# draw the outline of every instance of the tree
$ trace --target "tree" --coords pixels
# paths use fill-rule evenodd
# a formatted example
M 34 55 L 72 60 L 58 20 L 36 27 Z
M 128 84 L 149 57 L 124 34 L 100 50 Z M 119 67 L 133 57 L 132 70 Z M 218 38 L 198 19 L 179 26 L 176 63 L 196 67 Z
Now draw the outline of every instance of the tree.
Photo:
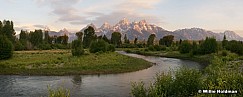
M 50 32 L 46 31 L 44 33 L 44 42 L 50 44 L 52 44 L 52 39 L 49 35 L 49 33 Z
M 106 52 L 108 49 L 108 43 L 107 43 L 102 39 L 98 39 L 96 42 L 96 40 L 91 42 L 91 44 L 89 50 L 91 53 L 102 52 Z
M 4 35 L 0 35 L 0 60 L 5 59 L 11 58 L 13 54 L 13 49 L 14 49 L 13 45 L 9 39 Z
M 65 33 L 63 37 L 62 35 L 62 44 L 67 45 L 68 44 L 68 40 L 69 38 Z
M 29 33 L 30 39 L 29 38 L 30 42 L 34 45 L 32 46 L 39 46 L 37 45 L 42 44 L 43 40 L 43 34 L 42 30 L 35 30 L 33 33 L 32 31 Z
M 174 36 L 172 35 L 166 35 L 168 36 L 164 36 L 161 40 L 160 38 L 159 43 L 160 45 L 164 45 L 168 47 L 171 46 L 172 42 L 173 44 Z
M 129 44 L 130 42 L 126 35 L 126 33 L 124 37 L 124 42 L 125 44 Z
M 239 42 L 235 40 L 230 40 L 232 41 L 229 41 L 225 47 L 225 49 L 226 49 L 237 54 L 242 55 L 243 55 L 243 44 L 242 44 Z
M 80 32 L 76 32 L 76 35 L 81 42 L 82 40 L 83 34 L 80 30 Z
M 189 53 L 192 49 L 192 45 L 186 40 L 184 40 L 179 47 L 179 49 L 180 53 L 185 54 L 185 53 Z
M 17 40 L 14 45 L 14 50 L 16 51 L 20 51 L 25 49 L 24 45 L 18 40 Z
M 215 38 L 206 37 L 205 41 L 204 41 L 200 44 L 199 53 L 202 54 L 207 54 L 214 53 L 218 51 L 218 46 L 217 42 Z
M 148 47 L 149 46 L 154 44 L 154 42 L 156 35 L 155 34 L 151 34 L 148 39 L 147 42 Z
M 122 44 L 121 40 L 121 36 L 120 32 L 113 32 L 111 38 L 111 43 L 117 47 L 121 45 Z
M 225 50 L 228 40 L 227 42 L 226 37 L 225 33 L 223 39 L 222 44 L 222 46 Z
M 23 30 L 22 29 L 19 35 L 19 41 L 22 45 L 24 48 L 25 49 L 27 49 L 27 41 L 29 40 L 28 36 L 29 38 L 28 32 Z
M 194 55 L 198 53 L 198 46 L 196 42 L 197 41 L 193 41 L 192 48 L 192 54 Z
M 84 49 L 83 49 L 81 40 L 74 40 L 72 43 L 72 50 L 71 51 L 73 56 L 80 56 L 84 54 Z
M 84 30 L 84 34 L 83 41 L 84 48 L 88 48 L 90 46 L 91 42 L 91 41 L 95 40 L 95 31 L 93 27 L 89 26 L 88 28 Z
M 136 46 L 137 42 L 138 38 L 136 37 L 135 36 L 134 43 Z
M 13 25 L 13 22 L 8 20 L 6 20 L 8 21 L 4 20 L 2 25 L 1 32 L 3 34 L 13 43 L 15 42 L 15 35 L 14 37 L 15 33 Z
M 0 35 L 3 34 L 2 31 L 3 25 L 1 21 L 0 22 Z
M 109 43 L 110 43 L 110 40 L 105 36 L 107 35 L 103 35 L 102 39 L 106 42 Z

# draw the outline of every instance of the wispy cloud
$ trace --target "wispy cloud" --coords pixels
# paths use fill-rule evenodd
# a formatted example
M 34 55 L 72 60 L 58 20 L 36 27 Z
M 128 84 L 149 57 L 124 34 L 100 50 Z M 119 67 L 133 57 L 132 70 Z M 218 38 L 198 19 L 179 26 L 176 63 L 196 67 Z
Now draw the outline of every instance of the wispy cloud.
M 117 22 L 121 19 L 125 17 L 131 20 L 138 20 L 145 19 L 151 22 L 156 23 L 162 23 L 161 18 L 158 17 L 154 15 L 148 15 L 143 13 L 142 10 L 150 10 L 156 8 L 153 6 L 162 0 L 117 0 L 115 4 L 113 4 L 115 5 L 109 4 L 114 2 L 106 2 L 107 5 L 113 5 L 111 6 L 105 6 L 97 4 L 92 5 L 91 7 L 85 8 L 85 10 L 77 8 L 76 4 L 85 1 L 77 0 L 66 0 L 37 0 L 37 3 L 43 6 L 43 5 L 47 5 L 53 9 L 50 13 L 55 15 L 58 16 L 58 17 L 57 21 L 67 22 L 71 24 L 72 25 L 85 25 L 91 23 L 91 22 L 95 24 L 100 25 L 105 22 L 109 22 L 109 23 L 113 24 Z M 109 9 L 109 12 L 99 11 L 101 9 Z
M 47 5 L 52 8 L 51 14 L 57 15 L 58 17 L 58 21 L 62 21 L 66 22 L 73 21 L 78 21 L 83 18 L 81 17 L 83 16 L 79 16 L 78 14 L 78 10 L 73 6 L 82 0 L 36 0 L 37 3 L 42 6 L 45 5 Z

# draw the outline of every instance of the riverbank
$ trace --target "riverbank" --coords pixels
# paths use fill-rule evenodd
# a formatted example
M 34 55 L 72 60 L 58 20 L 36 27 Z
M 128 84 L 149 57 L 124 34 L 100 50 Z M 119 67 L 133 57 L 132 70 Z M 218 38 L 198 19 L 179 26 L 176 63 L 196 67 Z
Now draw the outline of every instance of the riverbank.
M 68 50 L 45 50 L 43 51 L 18 51 L 14 52 L 13 58 L 12 58 L 8 60 L 1 60 L 0 63 L 0 69 L 1 67 L 0 75 L 70 75 L 91 74 L 107 74 L 122 73 L 136 71 L 144 69 L 152 66 L 151 63 L 144 60 L 143 59 L 135 58 L 119 54 L 115 52 L 103 53 L 98 53 L 94 54 L 88 53 L 80 57 L 76 57 L 72 56 L 70 51 Z
M 197 62 L 205 68 L 205 67 L 209 65 L 211 60 L 212 60 L 213 56 L 212 54 L 204 55 L 196 55 L 184 54 L 180 54 L 179 51 L 145 51 L 141 49 L 126 49 L 128 50 L 124 50 L 128 53 L 132 53 L 148 56 L 156 56 L 161 57 L 174 58 L 186 60 L 189 60 Z

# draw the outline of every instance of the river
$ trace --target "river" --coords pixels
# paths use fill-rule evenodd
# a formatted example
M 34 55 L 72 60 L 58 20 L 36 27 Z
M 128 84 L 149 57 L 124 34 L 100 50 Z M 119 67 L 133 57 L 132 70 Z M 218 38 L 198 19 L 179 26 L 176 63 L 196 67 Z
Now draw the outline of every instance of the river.
M 197 63 L 192 61 L 169 58 L 149 56 L 145 56 L 136 54 L 131 54 L 120 51 L 118 53 L 133 57 L 141 58 L 150 62 L 157 63 L 151 67 L 147 69 L 142 70 L 128 73 L 115 74 L 93 75 L 87 75 L 65 76 L 29 76 L 7 75 L 0 75 L 0 97 L 38 97 L 42 96 L 46 97 L 48 93 L 47 85 L 52 88 L 63 87 L 69 89 L 71 97 L 126 97 L 130 96 L 131 82 L 136 82 L 143 81 L 147 84 L 153 81 L 155 75 L 160 72 L 168 72 L 171 70 L 173 71 L 181 67 L 185 67 L 199 69 L 203 68 Z

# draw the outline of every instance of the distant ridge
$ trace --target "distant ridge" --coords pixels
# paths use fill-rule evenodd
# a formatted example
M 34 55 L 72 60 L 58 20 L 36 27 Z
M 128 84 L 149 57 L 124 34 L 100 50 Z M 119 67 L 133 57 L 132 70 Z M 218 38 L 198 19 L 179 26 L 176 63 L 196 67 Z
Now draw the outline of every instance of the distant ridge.
M 132 40 L 136 37 L 140 40 L 147 40 L 150 34 L 155 34 L 157 39 L 159 39 L 167 35 L 171 35 L 175 36 L 175 40 L 180 40 L 178 39 L 187 40 L 201 40 L 206 38 L 207 37 L 214 37 L 218 40 L 222 40 L 225 33 L 227 40 L 239 40 L 243 41 L 243 38 L 237 34 L 233 31 L 226 30 L 226 31 L 218 33 L 200 28 L 191 28 L 179 29 L 174 31 L 170 31 L 166 30 L 161 27 L 151 24 L 147 23 L 147 21 L 145 20 L 131 22 L 130 23 L 128 19 L 125 18 L 121 20 L 116 24 L 114 25 L 110 25 L 110 24 L 106 22 L 100 27 L 99 28 L 94 25 L 93 23 L 89 24 L 85 27 L 80 30 L 82 32 L 87 28 L 90 26 L 94 28 L 97 36 L 104 35 L 105 35 L 109 38 L 110 38 L 112 33 L 116 31 L 116 32 L 120 32 L 122 35 L 122 37 L 126 34 L 128 38 L 128 39 Z M 57 32 L 55 31 L 50 31 L 49 27 L 43 30 L 48 31 L 50 36 L 60 36 L 65 34 L 69 36 L 69 43 L 77 38 L 75 34 L 70 32 L 66 29 L 65 28 Z
M 150 24 L 145 20 L 143 20 L 136 22 L 129 22 L 129 20 L 125 18 L 121 20 L 116 24 L 114 25 L 110 25 L 109 23 L 105 22 L 101 27 L 97 28 L 94 24 L 90 24 L 80 30 L 82 31 L 89 26 L 90 26 L 94 27 L 97 35 L 105 35 L 109 38 L 110 38 L 112 33 L 116 31 L 116 32 L 120 32 L 122 35 L 123 37 L 126 33 L 130 40 L 132 40 L 136 37 L 141 40 L 145 39 L 146 40 L 150 34 L 156 34 L 156 38 L 159 39 L 167 35 L 171 35 L 175 36 L 175 39 L 178 40 L 180 39 L 185 40 L 201 40 L 206 38 L 207 37 L 214 37 L 218 40 L 222 40 L 225 33 L 227 40 L 243 40 L 243 38 L 235 33 L 235 32 L 227 30 L 225 32 L 217 33 L 200 28 L 178 29 L 180 30 L 173 31 L 169 31 L 162 28 L 156 25 Z

